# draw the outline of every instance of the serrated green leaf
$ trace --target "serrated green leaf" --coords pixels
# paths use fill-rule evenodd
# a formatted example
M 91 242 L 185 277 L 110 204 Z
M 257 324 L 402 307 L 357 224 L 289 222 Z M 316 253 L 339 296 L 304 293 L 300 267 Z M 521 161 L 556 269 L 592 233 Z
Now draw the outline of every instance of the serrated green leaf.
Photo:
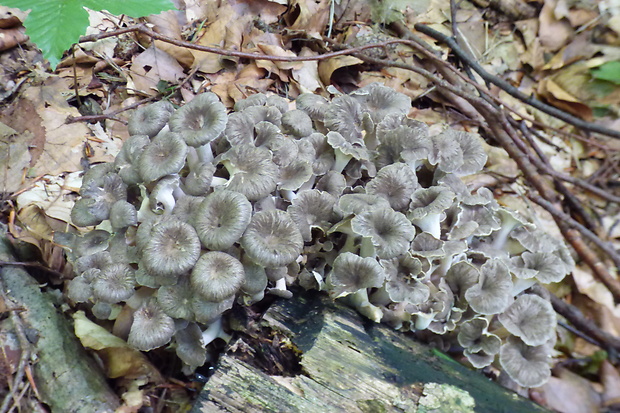
M 1 5 L 18 8 L 22 10 L 31 10 L 24 24 L 26 28 L 26 33 L 42 52 L 44 57 L 49 61 L 53 69 L 57 66 L 65 50 L 69 49 L 84 33 L 89 24 L 88 12 L 83 7 L 97 11 L 106 10 L 113 14 L 123 14 L 133 17 L 141 17 L 175 8 L 170 0 L 44 0 L 0 0 Z
M 110 13 L 116 15 L 120 15 L 122 14 L 136 18 L 160 13 L 163 11 L 174 9 L 174 5 L 171 0 L 83 0 L 82 2 L 84 6 L 96 11 L 106 10 Z
M 592 69 L 591 73 L 594 78 L 604 80 L 620 85 L 620 61 L 612 61 L 604 64 L 595 69 Z

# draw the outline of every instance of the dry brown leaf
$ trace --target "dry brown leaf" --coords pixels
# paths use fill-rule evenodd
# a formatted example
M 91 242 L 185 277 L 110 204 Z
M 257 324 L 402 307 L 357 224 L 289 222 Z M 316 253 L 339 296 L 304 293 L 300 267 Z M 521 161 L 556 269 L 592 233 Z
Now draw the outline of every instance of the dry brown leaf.
M 291 75 L 294 81 L 302 93 L 308 92 L 312 93 L 324 87 L 320 80 L 318 70 L 318 61 L 306 61 L 301 63 L 300 68 L 293 68 L 291 71 Z M 303 47 L 299 55 L 302 56 L 314 56 L 317 54 L 307 47 Z
M 546 406 L 552 410 L 564 413 L 598 413 L 600 410 L 600 396 L 595 390 L 591 382 L 563 368 L 559 368 L 556 373 L 559 377 L 552 376 L 548 382 L 543 387 L 539 389 L 546 401 Z
M 551 78 L 546 78 L 541 80 L 538 91 L 539 95 L 548 101 L 552 105 L 583 119 L 589 121 L 593 120 L 593 115 L 592 108 L 582 103 L 574 96 L 569 93 Z
M 337 56 L 337 57 L 325 60 L 320 61 L 318 65 L 318 69 L 319 77 L 323 84 L 328 85 L 332 84 L 331 80 L 332 74 L 337 70 L 344 67 L 353 66 L 358 65 L 363 63 L 363 61 L 359 59 L 352 56 Z
M 600 372 L 601 382 L 603 386 L 602 402 L 604 407 L 608 408 L 615 405 L 616 407 L 620 406 L 620 373 L 616 367 L 607 360 L 603 360 L 601 366 Z
M 179 21 L 181 14 L 180 12 L 171 10 L 155 15 L 151 15 L 146 18 L 149 23 L 153 24 L 153 30 L 158 33 L 173 39 L 179 40 L 183 40 L 182 35 L 182 25 L 186 23 L 185 21 Z M 186 48 L 157 40 L 154 41 L 155 47 L 167 53 L 176 59 L 183 67 L 187 68 L 191 67 L 194 61 L 194 56 L 191 51 Z
M 284 17 L 290 30 L 303 30 L 310 36 L 320 39 L 323 32 L 328 23 L 329 19 L 330 8 L 331 0 L 308 1 L 306 0 L 292 0 L 289 5 L 289 10 Z
M 0 29 L 0 51 L 4 51 L 23 43 L 27 41 L 30 38 L 24 33 L 24 29 L 25 28 L 21 27 L 14 28 Z
M 150 95 L 155 95 L 158 93 L 157 88 L 157 84 L 162 80 L 172 83 L 177 83 L 184 75 L 182 66 L 170 55 L 154 46 L 153 45 L 133 59 L 128 78 L 128 85 L 130 80 L 133 84 L 132 88 L 143 92 Z
M 15 192 L 20 189 L 26 172 L 31 160 L 30 154 L 28 150 L 28 142 L 31 138 L 27 136 L 20 136 L 14 129 L 0 122 L 0 180 L 3 184 L 0 187 L 0 192 L 7 193 Z
M 539 18 L 540 27 L 539 28 L 539 37 L 542 44 L 547 51 L 555 51 L 566 45 L 572 38 L 574 34 L 574 30 L 568 20 L 561 20 L 561 14 L 556 14 L 557 7 L 562 5 L 559 0 L 545 0 L 544 5 L 540 13 Z

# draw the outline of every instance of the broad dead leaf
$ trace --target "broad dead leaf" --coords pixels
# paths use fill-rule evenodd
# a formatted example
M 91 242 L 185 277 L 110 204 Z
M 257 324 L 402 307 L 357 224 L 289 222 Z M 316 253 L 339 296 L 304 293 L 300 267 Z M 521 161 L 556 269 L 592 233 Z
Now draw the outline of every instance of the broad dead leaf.
M 134 90 L 135 89 L 151 95 L 157 94 L 157 85 L 162 80 L 172 83 L 176 83 L 185 76 L 182 66 L 171 56 L 153 45 L 139 55 L 134 58 L 130 70 L 129 76 L 132 81 Z

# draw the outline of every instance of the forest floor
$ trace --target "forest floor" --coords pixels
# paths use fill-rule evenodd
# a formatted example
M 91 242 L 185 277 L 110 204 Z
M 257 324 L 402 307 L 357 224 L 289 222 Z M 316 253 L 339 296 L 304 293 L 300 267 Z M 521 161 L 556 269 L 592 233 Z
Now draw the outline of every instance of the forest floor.
M 46 288 L 62 291 L 63 282 L 73 276 L 60 248 L 53 243 L 53 233 L 67 227 L 85 166 L 113 160 L 128 136 L 127 121 L 135 107 L 165 98 L 178 105 L 206 90 L 214 92 L 228 108 L 255 92 L 273 93 L 292 100 L 305 91 L 328 96 L 379 82 L 409 96 L 414 104 L 409 116 L 437 128 L 447 124 L 460 130 L 482 133 L 489 158 L 484 170 L 468 180 L 472 187 L 489 187 L 500 204 L 515 209 L 546 231 L 567 241 L 573 250 L 577 268 L 565 280 L 550 287 L 561 322 L 572 329 L 560 327 L 552 377 L 548 384 L 525 393 L 543 406 L 562 412 L 593 412 L 620 407 L 620 280 L 620 224 L 620 6 L 612 0 L 462 0 L 311 0 L 189 0 L 179 9 L 137 20 L 89 10 L 90 24 L 86 35 L 52 70 L 37 48 L 23 37 L 24 29 L 14 18 L 23 19 L 25 15 L 11 8 L 14 27 L 0 30 L 7 42 L 0 43 L 0 216 L 15 243 L 29 244 L 31 257 L 47 269 Z M 164 387 L 179 400 L 190 401 L 194 385 L 179 375 L 178 366 L 158 365 L 157 354 L 149 361 L 164 381 L 148 390 L 119 386 L 134 403 L 123 411 L 135 411 Z M 37 399 L 34 383 L 26 378 L 14 388 L 19 355 L 0 354 L 1 385 L 19 407 L 22 398 Z M 161 403 L 161 411 L 175 411 L 171 404 Z M 1 315 L 9 316 L 10 305 L 4 305 Z M 0 6 L 0 17 L 8 11 Z

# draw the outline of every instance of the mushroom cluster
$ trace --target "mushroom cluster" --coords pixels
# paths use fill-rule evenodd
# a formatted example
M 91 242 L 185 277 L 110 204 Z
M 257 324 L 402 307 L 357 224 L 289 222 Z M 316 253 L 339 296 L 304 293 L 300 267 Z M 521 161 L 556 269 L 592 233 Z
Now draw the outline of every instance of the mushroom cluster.
M 430 137 L 428 125 L 407 117 L 412 105 L 408 97 L 384 86 L 375 83 L 348 94 L 328 100 L 316 94 L 301 94 L 293 104 L 282 97 L 257 94 L 237 103 L 230 115 L 214 93 L 202 93 L 177 110 L 165 100 L 137 110 L 129 123 L 130 136 L 113 163 L 95 165 L 87 171 L 71 216 L 74 225 L 88 228 L 86 232 L 58 236 L 67 247 L 77 275 L 68 285 L 68 296 L 75 302 L 89 303 L 96 318 L 114 320 L 114 332 L 144 352 L 171 343 L 189 372 L 206 361 L 205 346 L 222 333 L 221 315 L 236 302 L 242 305 L 257 303 L 268 293 L 291 298 L 290 284 L 326 291 L 333 299 L 341 299 L 375 322 L 383 322 L 403 331 L 427 331 L 458 342 L 473 367 L 482 368 L 496 361 L 519 386 L 539 387 L 549 376 L 549 356 L 554 344 L 556 318 L 542 284 L 557 282 L 570 272 L 574 261 L 564 245 L 496 202 L 487 188 L 470 191 L 461 178 L 481 171 L 487 159 L 480 136 L 448 128 Z

